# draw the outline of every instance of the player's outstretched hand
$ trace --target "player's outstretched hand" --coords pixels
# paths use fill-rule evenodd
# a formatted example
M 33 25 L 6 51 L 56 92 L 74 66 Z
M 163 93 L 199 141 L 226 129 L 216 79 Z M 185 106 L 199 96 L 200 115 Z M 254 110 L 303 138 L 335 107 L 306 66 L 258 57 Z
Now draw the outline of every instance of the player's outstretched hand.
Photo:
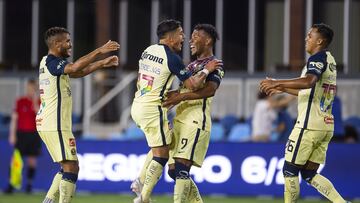
M 211 61 L 206 64 L 205 67 L 209 72 L 210 73 L 216 70 L 218 67 L 223 66 L 223 62 L 220 60 L 215 59 Z
M 119 61 L 117 56 L 113 55 L 113 56 L 108 57 L 104 59 L 103 60 L 103 65 L 104 63 L 103 67 L 105 67 L 118 66 L 118 63 Z
M 163 102 L 162 104 L 163 106 L 164 107 L 170 109 L 182 101 L 183 101 L 183 95 L 178 92 L 173 91 L 169 94 L 168 92 L 167 97 Z
M 278 85 L 275 79 L 269 78 L 267 77 L 266 79 L 261 81 L 260 84 L 259 88 L 261 92 L 263 92 L 267 94 L 268 95 L 278 93 L 279 90 L 277 89 Z
M 98 48 L 99 52 L 102 54 L 108 53 L 112 51 L 116 51 L 116 50 L 120 49 L 120 43 L 119 45 L 116 41 L 112 41 L 110 40 L 102 46 Z

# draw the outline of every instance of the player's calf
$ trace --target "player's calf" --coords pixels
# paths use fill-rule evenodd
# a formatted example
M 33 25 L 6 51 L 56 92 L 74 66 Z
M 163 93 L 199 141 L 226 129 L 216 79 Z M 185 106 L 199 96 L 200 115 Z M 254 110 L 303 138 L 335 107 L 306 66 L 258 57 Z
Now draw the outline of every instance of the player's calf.
M 190 166 L 184 164 L 176 160 L 175 163 L 175 172 L 176 176 L 174 192 L 174 203 L 183 203 L 187 202 L 188 197 L 190 192 L 191 184 L 189 172 L 190 170 Z
M 296 203 L 299 196 L 300 190 L 299 180 L 298 176 L 299 172 L 300 171 L 298 166 L 292 164 L 286 161 L 285 161 L 283 169 L 284 181 L 284 197 L 285 203 Z

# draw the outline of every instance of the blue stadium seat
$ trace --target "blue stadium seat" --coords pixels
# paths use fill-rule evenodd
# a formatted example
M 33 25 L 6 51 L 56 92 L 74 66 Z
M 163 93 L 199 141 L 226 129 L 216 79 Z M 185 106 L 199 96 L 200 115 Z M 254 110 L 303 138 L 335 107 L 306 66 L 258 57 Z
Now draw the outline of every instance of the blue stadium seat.
M 73 113 L 72 116 L 72 124 L 77 124 L 81 123 L 81 115 L 80 115 Z
M 228 141 L 237 142 L 246 142 L 251 140 L 251 128 L 249 124 L 247 123 L 238 123 L 240 124 L 236 124 L 231 130 L 229 134 Z
M 233 115 L 232 116 L 231 114 L 226 116 L 221 119 L 220 118 L 220 122 L 224 128 L 225 132 L 225 135 L 228 135 L 233 127 L 234 126 L 239 122 L 239 118 L 237 116 Z
M 130 128 L 127 128 L 125 132 L 124 139 L 129 140 L 138 140 L 145 139 L 145 136 L 142 130 L 135 125 L 135 123 L 131 123 L 129 127 Z
M 212 123 L 210 139 L 210 141 L 220 141 L 224 139 L 224 130 L 223 126 L 219 123 Z
M 112 132 L 114 133 L 110 133 L 109 138 L 111 140 L 119 140 L 121 141 L 126 140 L 125 134 L 120 132 L 121 133 L 117 132 Z
M 0 138 L 7 138 L 9 136 L 10 124 L 10 116 L 6 114 L 0 112 Z
M 348 118 L 344 121 L 344 124 L 350 126 L 354 127 L 357 131 L 358 134 L 360 134 L 360 117 L 354 116 L 352 116 Z

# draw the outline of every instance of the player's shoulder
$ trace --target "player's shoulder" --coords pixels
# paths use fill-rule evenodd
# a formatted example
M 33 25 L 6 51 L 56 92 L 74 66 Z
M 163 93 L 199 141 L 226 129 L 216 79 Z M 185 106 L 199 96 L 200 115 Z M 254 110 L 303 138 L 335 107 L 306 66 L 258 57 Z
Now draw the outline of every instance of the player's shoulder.
M 181 62 L 182 63 L 181 57 L 176 53 L 170 49 L 167 45 L 163 44 L 159 44 L 159 46 L 162 46 L 166 54 L 166 56 L 169 64 L 170 63 L 177 63 Z
M 328 56 L 327 53 L 327 52 L 328 51 L 325 50 L 321 51 L 310 56 L 309 58 L 309 62 L 314 61 L 322 62 L 326 62 L 328 60 L 326 60 Z

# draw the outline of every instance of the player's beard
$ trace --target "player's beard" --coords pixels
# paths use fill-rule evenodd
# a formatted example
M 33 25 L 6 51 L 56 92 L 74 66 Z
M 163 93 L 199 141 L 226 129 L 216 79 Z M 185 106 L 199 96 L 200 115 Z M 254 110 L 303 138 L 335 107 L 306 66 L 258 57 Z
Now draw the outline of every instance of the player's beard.
M 60 51 L 61 52 L 61 56 L 64 58 L 66 58 L 70 57 L 70 53 L 69 55 L 68 50 L 72 48 L 68 48 L 62 47 Z

